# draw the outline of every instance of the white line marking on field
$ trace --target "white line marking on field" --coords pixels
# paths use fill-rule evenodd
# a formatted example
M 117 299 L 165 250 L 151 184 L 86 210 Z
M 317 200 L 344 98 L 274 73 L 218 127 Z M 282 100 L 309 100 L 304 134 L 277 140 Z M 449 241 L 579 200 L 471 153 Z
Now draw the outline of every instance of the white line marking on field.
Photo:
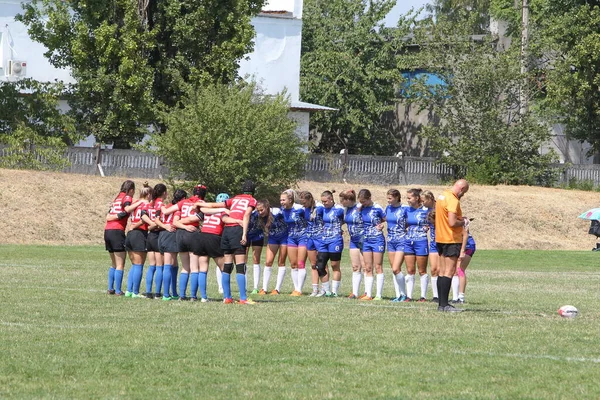
M 112 329 L 114 328 L 106 325 L 83 325 L 61 324 L 48 324 L 32 323 L 16 322 L 0 321 L 0 325 L 4 326 L 13 327 L 38 328 L 44 329 L 48 328 L 65 329 Z
M 519 354 L 515 354 L 505 353 L 506 354 L 487 352 L 474 352 L 458 351 L 454 351 L 455 354 L 471 356 L 472 355 L 480 355 L 492 357 L 520 358 L 523 359 L 547 359 L 555 361 L 577 362 L 590 363 L 600 363 L 600 358 L 569 357 L 565 357 L 546 355 Z

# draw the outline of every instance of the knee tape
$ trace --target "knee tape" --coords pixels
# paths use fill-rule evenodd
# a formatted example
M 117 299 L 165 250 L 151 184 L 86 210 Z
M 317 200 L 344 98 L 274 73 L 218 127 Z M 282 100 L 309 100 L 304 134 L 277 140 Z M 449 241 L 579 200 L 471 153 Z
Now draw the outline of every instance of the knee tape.
M 458 267 L 457 270 L 457 275 L 460 277 L 464 277 L 465 275 L 465 271 L 460 267 Z
M 323 277 L 327 275 L 327 268 L 326 270 L 327 263 L 329 259 L 329 253 L 323 253 L 319 252 L 317 255 L 317 269 L 319 277 Z
M 298 268 L 301 269 L 305 269 L 305 262 L 303 261 L 298 261 Z
M 232 273 L 233 269 L 233 263 L 225 263 L 223 267 L 223 273 L 230 274 Z
M 236 264 L 236 273 L 241 274 L 246 274 L 246 264 L 244 263 L 240 263 L 242 264 Z

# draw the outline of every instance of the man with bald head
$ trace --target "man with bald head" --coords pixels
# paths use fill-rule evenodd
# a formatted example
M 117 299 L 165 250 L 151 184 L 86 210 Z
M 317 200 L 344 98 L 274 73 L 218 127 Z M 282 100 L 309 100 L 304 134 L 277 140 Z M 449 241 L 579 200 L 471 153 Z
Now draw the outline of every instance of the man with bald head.
M 448 303 L 449 294 L 451 287 L 452 278 L 455 273 L 457 262 L 461 253 L 461 246 L 463 238 L 463 228 L 468 225 L 468 220 L 462 213 L 460 205 L 460 200 L 464 194 L 468 191 L 469 185 L 466 180 L 460 179 L 454 183 L 452 188 L 444 191 L 438 198 L 436 203 L 435 212 L 436 245 L 440 259 L 440 269 L 437 283 L 439 295 L 439 302 L 438 311 L 449 312 L 459 312 L 463 310 L 457 309 Z

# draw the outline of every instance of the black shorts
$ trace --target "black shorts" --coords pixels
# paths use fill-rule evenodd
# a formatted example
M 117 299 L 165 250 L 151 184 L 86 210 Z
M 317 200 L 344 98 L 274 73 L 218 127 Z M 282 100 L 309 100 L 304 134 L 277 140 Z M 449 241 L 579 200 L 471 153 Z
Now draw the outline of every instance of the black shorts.
M 253 247 L 255 246 L 264 247 L 265 245 L 266 240 L 263 236 L 263 238 L 249 242 L 246 243 L 246 247 Z
M 176 232 L 171 232 L 164 230 L 160 231 L 158 241 L 159 250 L 161 254 L 168 253 L 178 253 L 178 247 L 176 237 Z
M 439 256 L 446 257 L 454 258 L 454 257 L 458 258 L 459 257 L 462 244 L 458 243 L 436 243 L 436 246 Z
M 245 246 L 241 245 L 241 240 L 243 232 L 243 228 L 238 225 L 234 226 L 225 226 L 223 232 L 221 239 L 221 249 L 224 254 L 245 254 Z
M 196 253 L 199 251 L 200 239 L 200 232 L 198 231 L 190 232 L 184 229 L 177 229 L 177 243 L 179 252 L 191 252 Z
M 159 252 L 159 246 L 158 241 L 159 235 L 159 231 L 150 231 L 148 234 L 147 238 L 146 247 L 148 252 Z
M 221 236 L 219 235 L 207 233 L 200 233 L 200 240 L 199 251 L 194 253 L 199 256 L 207 256 L 213 258 L 223 257 L 224 254 L 220 247 L 221 241 Z
M 105 246 L 106 250 L 111 253 L 116 252 L 125 252 L 125 240 L 126 238 L 124 230 L 114 229 L 104 230 L 104 234 Z
M 146 252 L 146 243 L 148 232 L 143 230 L 135 229 L 128 232 L 126 237 L 125 244 L 125 249 L 129 251 L 138 252 Z

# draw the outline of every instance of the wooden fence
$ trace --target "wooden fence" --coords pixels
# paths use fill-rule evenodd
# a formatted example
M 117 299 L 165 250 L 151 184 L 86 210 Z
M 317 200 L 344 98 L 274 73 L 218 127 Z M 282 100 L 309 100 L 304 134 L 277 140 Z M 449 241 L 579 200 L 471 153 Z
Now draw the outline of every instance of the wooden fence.
M 310 154 L 307 160 L 305 170 L 305 179 L 322 182 L 372 183 L 384 185 L 437 184 L 453 179 L 452 167 L 438 163 L 435 158 L 396 157 L 325 154 Z M 161 159 L 155 155 L 135 150 L 70 147 L 65 154 L 71 164 L 63 172 L 94 175 L 119 176 L 134 178 L 161 179 L 167 176 L 169 172 Z M 587 182 L 595 186 L 600 186 L 600 165 L 579 165 L 555 164 L 550 167 L 559 169 L 560 173 L 559 183 L 566 184 L 574 180 L 578 182 Z M 6 155 L 7 148 L 0 148 L 0 157 Z

